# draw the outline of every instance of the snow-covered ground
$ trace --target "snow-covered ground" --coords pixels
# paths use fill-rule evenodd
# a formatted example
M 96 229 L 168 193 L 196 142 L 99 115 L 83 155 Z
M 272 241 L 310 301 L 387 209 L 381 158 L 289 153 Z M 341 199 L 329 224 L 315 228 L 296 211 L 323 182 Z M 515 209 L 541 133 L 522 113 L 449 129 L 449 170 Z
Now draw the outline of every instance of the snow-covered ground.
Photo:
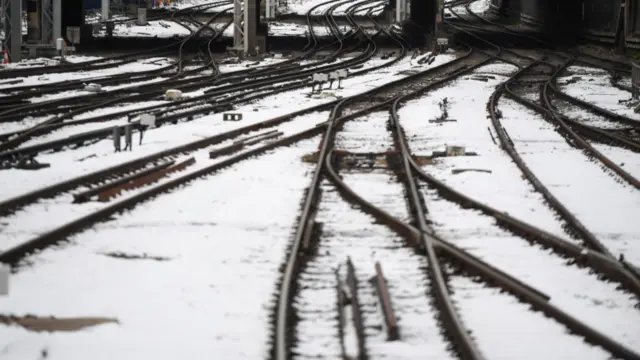
M 75 332 L 35 333 L 16 326 L 0 326 L 0 358 L 32 360 L 46 352 L 46 360 L 204 358 L 255 359 L 268 358 L 270 319 L 276 280 L 314 165 L 301 162 L 301 157 L 317 150 L 319 137 L 257 157 L 195 181 L 73 236 L 68 244 L 32 255 L 33 264 L 12 276 L 10 296 L 0 297 L 0 315 L 107 316 L 119 322 Z M 347 204 L 326 181 L 317 220 L 325 223 L 317 257 L 310 262 L 296 304 L 299 309 L 297 358 L 338 358 L 334 270 L 349 256 L 356 267 L 367 332 L 367 348 L 371 358 L 403 359 L 432 358 L 453 359 L 434 316 L 424 258 L 403 247 L 400 237 Z M 570 241 L 560 222 L 492 138 L 491 122 L 486 115 L 486 104 L 495 87 L 516 69 L 509 65 L 488 65 L 475 72 L 495 76 L 484 83 L 468 76 L 401 106 L 400 119 L 415 154 L 426 155 L 447 145 L 463 145 L 480 156 L 444 158 L 422 169 L 462 192 Z M 497 227 L 491 218 L 447 201 L 420 182 L 435 231 L 448 240 L 549 295 L 555 305 L 634 350 L 639 348 L 640 319 L 633 297 L 556 255 Z M 638 192 L 622 184 L 579 151 L 571 148 L 550 124 L 508 99 L 501 99 L 502 122 L 522 157 L 550 190 L 616 254 L 623 252 L 630 261 L 640 264 L 640 249 L 634 240 L 640 237 L 640 226 L 635 220 L 640 203 Z M 83 174 L 338 98 L 353 95 L 426 68 L 407 58 L 392 67 L 343 81 L 343 89 L 325 89 L 321 94 L 309 95 L 310 89 L 289 91 L 234 109 L 245 117 L 241 122 L 224 122 L 220 113 L 148 131 L 141 146 L 135 141 L 132 152 L 114 153 L 110 139 L 80 148 L 37 156 L 39 161 L 52 166 L 35 172 L 3 169 L 0 179 L 0 200 Z M 448 278 L 462 318 L 488 359 L 565 359 L 571 357 L 606 360 L 608 353 L 588 345 L 561 326 L 517 302 L 513 297 L 453 274 Z M 74 191 L 29 206 L 0 221 L 0 252 L 105 205 L 101 203 L 71 204 Z M 344 181 L 366 199 L 406 222 L 409 218 L 401 185 L 392 174 L 381 170 L 368 173 L 341 171 Z M 387 150 L 392 144 L 385 122 L 389 114 L 382 112 L 346 123 L 337 140 L 336 148 L 359 152 Z M 373 287 L 368 282 L 377 259 L 382 263 L 403 339 L 387 343 Z M 612 93 L 606 74 L 592 73 L 583 83 L 568 84 L 562 79 L 562 90 L 614 111 L 621 93 Z M 277 127 L 286 136 L 327 120 L 328 110 L 302 116 Z M 177 162 L 194 155 L 197 164 L 158 181 L 164 183 L 224 159 L 208 159 L 211 147 L 177 157 Z M 598 145 L 599 149 L 639 177 L 640 159 L 615 148 Z M 169 62 L 165 58 L 82 75 L 86 77 L 155 68 Z M 114 122 L 65 128 L 24 145 L 66 137 L 93 127 L 125 122 L 120 118 Z M 72 74 L 25 78 L 25 83 L 52 82 L 80 77 Z M 440 114 L 439 103 L 447 97 L 451 122 L 432 123 Z M 122 103 L 118 110 L 131 109 L 163 102 Z M 116 258 L 111 253 L 149 256 L 142 260 Z M 492 171 L 452 174 L 452 169 L 477 168 Z M 111 202 L 118 202 L 149 188 L 130 190 Z M 248 67 L 249 63 L 223 66 L 223 72 Z M 431 67 L 452 59 L 452 55 L 439 56 Z M 15 130 L 15 125 L 0 124 L 0 132 Z M 388 60 L 376 59 L 365 68 Z M 100 113 L 80 114 L 76 119 Z M 231 144 L 229 140 L 213 148 Z
M 32 333 L 15 326 L 0 327 L 0 348 L 13 359 L 27 359 L 47 347 L 50 359 L 83 359 L 95 352 L 92 358 L 173 357 L 185 346 L 192 358 L 209 353 L 227 354 L 228 358 L 264 358 L 267 349 L 268 317 L 271 294 L 304 187 L 308 184 L 308 166 L 300 162 L 300 157 L 317 149 L 317 138 L 243 163 L 151 201 L 134 210 L 73 237 L 69 246 L 44 251 L 33 258 L 34 266 L 13 277 L 10 297 L 0 298 L 0 308 L 17 315 L 28 313 L 60 316 L 106 316 L 118 318 L 119 323 L 73 333 Z M 318 95 L 309 96 L 307 91 L 295 91 L 277 95 L 237 109 L 245 115 L 242 123 L 223 122 L 219 113 L 176 126 L 167 126 L 147 132 L 142 146 L 134 145 L 133 151 L 114 154 L 110 141 L 102 141 L 84 148 L 39 156 L 40 161 L 53 163 L 35 178 L 32 173 L 10 170 L 3 173 L 2 198 L 7 198 L 32 189 L 174 146 L 293 111 L 300 108 L 355 94 L 407 75 L 406 70 L 421 68 L 408 58 L 395 66 L 366 75 L 347 79 L 341 89 L 327 89 Z M 2 250 L 104 205 L 95 203 L 71 204 L 71 192 L 27 207 L 2 222 Z M 278 128 L 288 134 L 327 120 L 328 111 L 300 117 Z M 197 164 L 163 179 L 161 183 L 211 164 L 207 156 L 208 148 L 177 159 L 196 156 Z M 107 256 L 111 251 L 167 257 L 168 261 L 118 259 Z M 191 344 L 195 333 L 207 333 L 214 341 L 204 341 L 198 345 Z M 407 315 L 403 321 L 421 331 L 423 325 Z M 390 280 L 403 278 L 402 272 L 394 275 L 395 265 L 389 264 Z M 244 347 L 247 326 L 254 328 L 248 340 L 255 345 Z M 115 201 L 120 201 L 144 189 L 128 191 Z M 73 259 L 82 259 L 83 271 L 78 272 Z M 441 56 L 432 66 L 450 60 L 452 56 Z M 85 350 L 77 350 L 77 343 L 93 344 Z M 412 302 L 399 292 L 399 304 Z M 247 295 L 247 289 L 251 290 L 250 299 L 240 302 L 236 299 Z M 47 297 L 47 302 L 37 301 L 34 292 Z M 235 194 L 239 187 L 246 190 L 242 196 Z M 417 338 L 414 346 L 425 346 Z M 174 249 L 177 240 L 183 244 Z M 246 212 L 248 205 L 255 213 Z M 412 271 L 419 271 L 417 262 Z M 153 275 L 155 280 L 143 280 Z M 409 345 L 391 345 L 402 348 Z M 235 269 L 230 277 L 229 268 Z
M 197 181 L 189 186 L 157 199 L 73 238 L 70 245 L 61 250 L 43 253 L 34 269 L 22 272 L 12 278 L 11 296 L 0 298 L 1 308 L 14 314 L 54 314 L 59 317 L 90 316 L 116 317 L 120 323 L 73 333 L 32 333 L 14 326 L 0 328 L 0 344 L 4 355 L 16 360 L 35 358 L 43 348 L 48 349 L 48 359 L 150 359 L 201 358 L 207 354 L 229 359 L 261 359 L 267 356 L 268 344 L 269 310 L 280 263 L 284 255 L 292 223 L 298 211 L 301 194 L 308 181 L 307 168 L 300 161 L 300 157 L 316 148 L 319 139 L 312 139 L 261 157 L 249 160 L 229 170 Z M 168 257 L 169 261 L 127 260 L 105 256 L 111 252 Z
M 184 37 L 190 35 L 190 30 L 181 25 L 169 20 L 162 20 L 158 21 L 151 21 L 145 26 L 119 24 L 115 26 L 113 35 L 117 37 L 150 37 L 161 38 Z M 269 34 L 275 36 L 306 36 L 309 30 L 308 26 L 303 24 L 280 22 L 273 22 L 269 24 Z M 326 26 L 313 25 L 313 30 L 316 36 L 327 36 L 332 35 Z M 222 37 L 233 37 L 234 31 L 233 26 L 229 26 L 224 31 Z M 214 31 L 218 32 L 227 24 L 216 24 L 211 27 Z M 368 34 L 373 34 L 378 30 L 374 29 L 365 29 Z M 348 31 L 351 27 L 341 26 L 343 33 Z M 98 36 L 102 37 L 106 36 L 106 32 L 103 29 Z M 194 25 L 191 30 L 196 30 Z
M 568 239 L 555 215 L 546 206 L 542 198 L 522 177 L 521 173 L 506 154 L 492 141 L 491 123 L 486 114 L 486 105 L 497 84 L 507 79 L 503 74 L 517 69 L 510 65 L 490 65 L 477 70 L 476 74 L 496 76 L 486 82 L 474 80 L 468 76 L 426 96 L 409 102 L 400 111 L 400 120 L 410 140 L 410 145 L 417 154 L 427 155 L 436 150 L 443 150 L 446 144 L 466 146 L 467 151 L 477 152 L 478 156 L 443 158 L 423 167 L 425 171 L 465 194 L 536 226 Z M 587 270 L 568 265 L 564 259 L 507 232 L 497 227 L 493 219 L 475 211 L 464 209 L 441 198 L 435 191 L 422 186 L 436 231 L 459 246 L 549 295 L 553 304 L 632 349 L 639 349 L 640 315 L 635 308 L 634 297 L 599 279 Z M 578 150 L 570 148 L 553 127 L 510 100 L 502 99 L 499 105 L 504 117 L 502 122 L 524 160 L 559 199 L 573 211 L 615 254 L 623 252 L 636 263 L 640 260 L 640 249 L 632 239 L 640 237 L 640 225 L 632 220 L 640 205 L 638 192 L 617 182 Z M 552 321 L 539 314 L 533 314 L 515 299 L 462 278 L 452 279 L 455 298 L 461 309 L 463 317 L 488 358 L 508 359 L 567 358 L 568 354 L 580 354 L 579 358 L 602 359 L 607 357 L 603 351 L 585 344 Z M 440 123 L 428 122 L 441 116 L 439 104 L 445 97 L 450 105 L 449 118 L 457 121 Z M 488 173 L 470 171 L 453 175 L 453 169 L 479 169 L 492 171 Z M 483 314 L 500 312 L 499 319 L 488 321 Z M 518 331 L 494 332 L 494 328 L 514 328 Z M 615 213 L 616 220 L 612 220 L 606 213 Z M 538 346 L 541 340 L 548 346 Z M 524 327 L 516 324 L 532 324 Z
M 469 7 L 469 9 L 476 14 L 481 15 L 488 10 L 492 0 L 475 0 Z M 453 9 L 457 14 L 462 15 L 466 14 L 466 11 L 463 6 L 458 6 L 453 8 Z M 451 12 L 451 10 L 445 7 L 444 12 L 445 17 L 455 16 Z M 445 4 L 453 1 L 454 0 L 447 1 L 445 0 Z
M 148 37 L 161 38 L 184 37 L 189 35 L 198 28 L 192 24 L 185 24 L 187 27 L 170 20 L 152 20 L 154 21 L 149 21 L 147 25 L 138 25 L 134 23 L 116 24 L 113 31 L 113 36 L 118 37 Z M 222 36 L 229 37 L 233 37 L 233 27 L 229 26 L 224 31 Z M 216 32 L 220 31 L 226 24 L 213 24 L 211 28 Z M 103 37 L 107 35 L 106 30 L 102 29 L 96 36 Z
M 52 167 L 40 170 L 38 178 L 28 171 L 12 170 L 5 170 L 6 177 L 0 178 L 0 199 L 5 199 L 34 190 L 42 186 L 117 164 L 127 160 L 144 156 L 171 147 L 191 142 L 201 138 L 292 112 L 297 108 L 308 107 L 333 100 L 340 96 L 350 96 L 382 84 L 388 81 L 406 76 L 402 71 L 413 68 L 411 59 L 406 59 L 393 67 L 345 80 L 342 89 L 326 89 L 322 94 L 309 97 L 307 91 L 292 91 L 268 97 L 253 104 L 238 107 L 236 111 L 244 115 L 243 123 L 230 123 L 222 120 L 222 113 L 205 116 L 180 126 L 165 126 L 145 132 L 145 140 L 141 146 L 134 146 L 133 151 L 114 153 L 112 142 L 107 139 L 82 148 L 37 156 L 40 162 L 50 163 Z M 10 217 L 8 223 L 0 225 L 5 239 L 0 249 L 6 249 L 64 222 L 83 215 L 102 206 L 90 203 L 79 205 L 70 203 L 70 194 L 64 194 L 50 200 L 32 205 Z M 71 127 L 52 133 L 49 138 L 62 138 L 75 134 L 78 130 Z M 35 221 L 43 215 L 55 209 L 57 216 Z M 432 66 L 450 60 L 451 56 L 441 56 Z M 324 119 L 315 119 L 301 124 L 311 127 Z M 41 139 L 31 140 L 30 144 L 39 143 Z
M 57 73 L 38 75 L 20 78 L 15 78 L 10 80 L 21 80 L 21 82 L 4 85 L 0 82 L 0 97 L 10 92 L 11 88 L 24 86 L 48 84 L 65 81 L 78 80 L 82 79 L 90 82 L 92 79 L 106 77 L 113 75 L 126 73 L 133 74 L 146 71 L 159 69 L 173 62 L 170 58 L 154 57 L 110 68 L 96 70 L 82 71 L 66 73 Z M 85 61 L 92 60 L 96 60 L 99 58 L 95 57 L 86 59 Z
M 222 11 L 224 9 L 228 8 L 228 5 L 210 6 L 213 4 L 222 2 L 219 0 L 215 1 L 207 0 L 173 0 L 170 4 L 165 0 L 160 4 L 158 0 L 155 0 L 154 8 L 161 9 L 173 10 L 197 7 L 199 7 L 198 11 L 205 12 L 213 13 Z
M 612 86 L 610 82 L 610 75 L 606 70 L 579 66 L 571 66 L 567 70 L 572 74 L 558 78 L 558 86 L 564 93 L 582 100 L 617 114 L 625 116 L 638 121 L 640 127 L 640 114 L 635 113 L 632 108 L 618 101 L 623 100 L 628 100 L 632 97 L 630 93 Z
M 281 22 L 274 22 L 269 24 L 269 34 L 277 36 L 308 36 L 309 28 L 307 25 Z M 314 34 L 319 37 L 326 36 L 334 36 L 326 26 L 313 26 Z M 371 28 L 365 28 L 364 32 L 370 35 L 377 33 L 377 29 Z M 347 26 L 341 26 L 339 27 L 343 34 L 350 30 L 351 28 Z

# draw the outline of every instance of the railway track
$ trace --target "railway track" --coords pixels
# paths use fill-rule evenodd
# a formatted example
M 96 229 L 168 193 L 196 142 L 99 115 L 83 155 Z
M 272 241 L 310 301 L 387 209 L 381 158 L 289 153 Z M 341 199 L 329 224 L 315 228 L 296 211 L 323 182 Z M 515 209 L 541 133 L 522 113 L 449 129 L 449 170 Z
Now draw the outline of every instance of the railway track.
M 520 165 L 514 143 L 503 127 L 499 101 L 503 94 L 522 100 L 554 120 L 568 122 L 551 104 L 554 79 L 568 65 L 565 57 L 547 53 L 545 57 L 530 57 L 490 43 L 451 62 L 365 92 L 218 135 L 121 164 L 0 203 L 0 214 L 10 219 L 24 209 L 50 198 L 74 197 L 85 212 L 34 237 L 17 241 L 12 247 L 0 253 L 0 262 L 11 264 L 15 271 L 40 256 L 36 253 L 70 239 L 80 245 L 72 236 L 156 197 L 226 169 L 248 163 L 250 158 L 272 156 L 295 144 L 319 140 L 321 145 L 313 157 L 316 165 L 304 195 L 301 213 L 295 224 L 293 240 L 285 259 L 274 311 L 271 358 L 342 356 L 360 359 L 388 356 L 385 339 L 412 342 L 413 350 L 440 358 L 486 359 L 494 356 L 506 337 L 510 345 L 520 346 L 522 339 L 512 334 L 523 325 L 505 320 L 505 326 L 515 327 L 497 343 L 487 336 L 486 321 L 474 321 L 475 295 L 490 293 L 491 311 L 527 313 L 526 320 L 554 328 L 553 334 L 575 351 L 587 348 L 581 339 L 598 347 L 588 355 L 640 359 L 634 347 L 595 325 L 593 316 L 587 319 L 568 309 L 562 299 L 570 295 L 587 297 L 579 306 L 589 303 L 589 292 L 599 290 L 631 297 L 632 305 L 640 293 L 640 278 L 632 264 L 618 258 L 567 210 L 565 214 L 557 208 L 563 204 L 552 197 L 545 199 L 572 229 L 568 233 L 579 239 L 579 245 L 480 201 L 435 177 L 411 152 L 415 134 L 407 133 L 399 110 L 409 99 L 432 93 L 463 79 L 474 76 L 501 61 L 515 66 L 489 99 L 488 112 L 500 145 L 522 169 L 523 175 L 539 192 L 533 172 Z M 492 219 L 484 231 L 513 235 L 510 239 L 452 239 L 438 220 L 442 202 L 454 203 L 456 217 Z M 152 105 L 163 121 L 168 123 L 216 109 L 259 94 L 232 87 L 238 99 L 193 109 L 187 100 L 174 108 Z M 350 171 L 348 152 L 385 152 L 388 172 L 359 173 Z M 534 266 L 542 264 L 559 277 L 574 276 L 578 284 L 546 284 L 552 280 L 530 275 Z M 565 127 L 588 142 L 593 140 L 577 121 Z M 521 83 L 534 82 L 544 89 L 534 100 Z M 550 260 L 547 247 L 569 259 L 570 263 Z M 518 250 L 522 259 L 507 260 L 514 243 L 524 244 Z M 312 124 L 302 121 L 310 112 L 322 122 Z M 343 35 L 335 24 L 331 26 L 339 43 Z M 528 340 L 537 339 L 542 333 L 527 332 Z M 95 198 L 112 202 L 102 206 L 92 202 Z M 465 27 L 478 41 L 482 41 L 482 36 Z M 253 169 L 256 177 L 272 173 Z M 51 150 L 56 147 L 50 144 L 34 152 Z M 369 50 L 375 52 L 375 43 L 368 40 Z M 604 131 L 603 137 L 620 135 Z M 373 176 L 379 184 L 372 189 Z M 531 308 L 547 317 L 527 311 Z M 532 267 L 517 266 L 524 261 Z M 211 222 L 210 214 L 201 217 Z M 420 320 L 411 324 L 411 316 Z
M 315 219 L 321 194 L 320 187 L 328 159 L 340 125 L 346 120 L 345 116 L 354 117 L 387 107 L 404 94 L 421 92 L 436 84 L 444 82 L 471 68 L 476 67 L 493 59 L 470 51 L 466 56 L 430 71 L 430 78 L 425 81 L 404 81 L 389 85 L 382 91 L 369 92 L 356 98 L 345 99 L 336 105 L 332 111 L 325 134 L 316 158 L 317 163 L 311 183 L 306 192 L 294 239 L 286 263 L 283 278 L 279 285 L 275 319 L 273 358 L 287 360 L 294 345 L 291 334 L 292 324 L 290 319 L 294 319 L 292 304 L 297 288 L 296 282 L 298 274 L 304 266 L 305 257 L 312 257 L 309 242 L 318 226 Z M 462 327 L 447 296 L 442 279 L 442 275 L 435 270 L 435 280 L 440 298 L 448 328 L 458 339 L 461 352 L 469 356 L 476 356 L 477 352 Z M 376 104 L 370 104 L 373 98 Z
M 274 359 L 287 359 L 296 343 L 292 339 L 291 320 L 297 317 L 292 311 L 291 305 L 297 288 L 297 274 L 304 269 L 307 261 L 313 261 L 315 254 L 313 239 L 326 224 L 316 220 L 322 192 L 320 188 L 325 170 L 331 173 L 335 182 L 342 183 L 336 171 L 332 171 L 332 161 L 329 155 L 340 123 L 336 118 L 342 113 L 334 108 L 332 112 L 331 122 L 316 158 L 317 164 L 311 184 L 306 193 L 294 240 L 285 269 L 284 276 L 278 291 L 279 300 L 277 306 L 274 345 Z M 436 297 L 445 327 L 460 356 L 464 358 L 482 358 L 483 356 L 469 337 L 467 331 L 453 308 L 447 289 L 444 278 L 435 249 L 436 240 L 429 237 L 435 233 L 426 222 L 424 201 L 417 189 L 413 174 L 415 164 L 406 145 L 406 141 L 397 119 L 396 106 L 407 96 L 398 96 L 394 101 L 391 127 L 396 129 L 394 138 L 402 156 L 402 173 L 417 233 L 414 237 L 423 243 L 422 248 L 429 261 L 430 276 L 434 283 Z M 579 333 L 591 342 L 599 345 L 618 356 L 629 358 L 639 358 L 637 354 L 577 319 L 548 304 L 538 292 L 536 296 L 530 296 L 526 301 L 539 310 L 559 321 L 569 328 Z M 617 264 L 614 271 L 637 292 L 639 288 L 638 278 L 622 264 Z M 600 246 L 601 253 L 592 260 L 601 271 L 616 263 L 611 255 Z M 500 286 L 507 291 L 517 294 L 505 280 Z M 360 339 L 358 358 L 367 358 Z M 550 238 L 546 232 L 538 230 L 533 232 L 540 238 Z M 495 46 L 497 51 L 492 60 L 501 53 L 500 47 Z M 363 207 L 367 207 L 361 199 L 356 202 Z M 343 189 L 353 199 L 355 194 Z M 566 241 L 562 241 L 563 246 L 571 247 Z M 581 249 L 580 256 L 588 255 Z M 378 212 L 378 220 L 384 217 Z M 377 100 L 385 104 L 384 98 Z M 449 196 L 453 193 L 449 187 Z M 511 217 L 511 223 L 517 223 Z M 447 77 L 442 82 L 451 79 Z
M 4 143 L 0 145 L 0 149 L 10 149 L 34 136 L 43 135 L 70 125 L 78 125 L 115 119 L 127 116 L 130 120 L 138 114 L 151 111 L 157 118 L 157 124 L 166 124 L 175 123 L 181 119 L 190 120 L 211 112 L 223 110 L 239 103 L 259 99 L 275 93 L 308 86 L 308 79 L 296 80 L 290 83 L 283 82 L 282 76 L 276 80 L 271 78 L 240 82 L 236 85 L 232 84 L 216 88 L 201 95 L 168 104 L 160 104 L 148 106 L 132 111 L 128 109 L 105 115 L 90 117 L 77 121 L 60 121 L 72 116 L 73 112 L 48 120 L 46 124 L 36 126 L 27 131 L 7 133 L 2 135 L 0 139 L 7 139 Z M 61 149 L 70 146 L 76 146 L 93 142 L 110 136 L 113 131 L 113 126 L 105 126 L 104 128 L 77 134 L 73 136 L 1 152 L 0 157 L 5 162 L 14 162 L 25 157 L 32 157 L 42 152 Z M 371 58 L 376 52 L 375 44 L 370 40 L 363 53 L 359 56 L 348 61 L 311 69 L 294 72 L 290 75 L 283 76 L 292 79 L 298 79 L 306 73 L 310 74 L 316 71 L 336 69 L 346 66 L 353 66 L 364 62 Z M 350 77 L 354 78 L 391 65 L 402 58 L 403 54 L 382 64 L 351 72 Z M 263 85 L 276 84 L 271 86 L 261 87 L 255 85 Z M 133 126 L 137 129 L 139 125 L 134 121 Z M 241 80 L 239 75 L 235 80 Z M 216 97 L 221 100 L 215 101 Z
M 47 198 L 56 198 L 67 192 L 84 186 L 95 185 L 91 190 L 82 192 L 76 191 L 76 201 L 84 202 L 92 197 L 108 191 L 119 192 L 137 182 L 141 186 L 148 185 L 167 175 L 167 169 L 185 164 L 177 161 L 176 157 L 204 147 L 227 141 L 236 136 L 248 134 L 259 129 L 274 127 L 303 114 L 320 110 L 332 104 L 330 103 L 293 113 L 226 133 L 211 137 L 144 157 L 44 188 L 4 202 L 1 207 L 4 214 L 8 214 Z M 51 231 L 44 235 L 16 246 L 0 255 L 0 261 L 16 264 L 29 253 L 43 246 L 50 246 L 65 237 L 61 234 L 69 234 L 104 218 L 105 214 L 124 209 L 124 202 L 120 205 L 108 206 L 111 210 L 103 209 Z M 172 185 L 165 183 L 159 186 L 165 190 L 150 189 L 136 197 L 128 204 L 135 204 L 149 198 L 152 191 L 167 191 L 177 184 L 185 183 L 205 174 L 210 173 L 243 160 L 250 156 L 268 151 L 274 146 L 282 146 L 314 134 L 322 127 L 308 129 L 275 141 L 274 145 L 269 143 L 230 157 L 228 161 L 221 161 L 219 167 L 208 166 L 181 177 Z M 241 146 L 237 143 L 230 144 L 219 151 L 219 155 L 227 155 L 242 150 L 246 146 Z M 362 71 L 368 71 L 392 64 L 397 60 L 393 59 L 385 63 Z M 174 119 L 186 115 L 183 113 L 174 114 Z

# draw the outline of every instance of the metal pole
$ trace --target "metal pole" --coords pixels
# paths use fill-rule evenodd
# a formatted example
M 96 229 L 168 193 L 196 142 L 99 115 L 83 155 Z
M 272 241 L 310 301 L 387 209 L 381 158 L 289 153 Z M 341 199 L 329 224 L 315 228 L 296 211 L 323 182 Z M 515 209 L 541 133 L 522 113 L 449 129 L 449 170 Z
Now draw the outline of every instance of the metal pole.
M 61 5 L 63 0 L 53 0 L 53 38 L 54 40 L 62 37 L 62 5 Z
M 243 39 L 244 37 L 242 23 L 243 16 L 242 5 L 242 0 L 234 0 L 234 47 L 238 50 L 243 50 Z
M 17 62 L 21 61 L 22 35 L 22 0 L 11 0 L 11 14 L 10 12 L 11 20 L 10 18 L 11 24 L 10 26 L 11 30 L 11 35 L 10 44 L 7 45 L 11 47 L 10 48 L 11 62 Z
M 101 3 L 101 10 L 102 20 L 104 21 L 108 21 L 109 19 L 110 0 L 102 0 Z
M 244 11 L 244 52 L 248 54 L 254 52 L 257 44 L 257 31 L 256 10 L 257 0 L 245 0 L 244 2 L 245 6 Z
M 52 32 L 53 25 L 52 0 L 41 0 L 40 15 L 41 44 L 53 44 L 53 30 Z

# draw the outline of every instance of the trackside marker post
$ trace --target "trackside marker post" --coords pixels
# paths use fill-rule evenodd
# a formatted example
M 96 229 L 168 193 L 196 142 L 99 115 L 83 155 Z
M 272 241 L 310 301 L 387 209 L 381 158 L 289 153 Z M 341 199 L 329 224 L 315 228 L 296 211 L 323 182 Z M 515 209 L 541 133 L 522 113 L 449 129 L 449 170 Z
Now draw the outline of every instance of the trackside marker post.
M 10 270 L 9 266 L 0 263 L 0 296 L 5 295 L 5 296 L 9 294 L 9 282 Z

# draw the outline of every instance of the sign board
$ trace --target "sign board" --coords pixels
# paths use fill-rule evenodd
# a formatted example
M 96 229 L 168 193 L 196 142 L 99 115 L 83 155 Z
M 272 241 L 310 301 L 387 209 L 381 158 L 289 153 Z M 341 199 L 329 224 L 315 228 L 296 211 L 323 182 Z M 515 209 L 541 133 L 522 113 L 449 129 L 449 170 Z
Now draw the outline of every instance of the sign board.
M 140 124 L 144 126 L 152 127 L 155 126 L 156 118 L 156 116 L 152 114 L 142 114 L 140 118 Z
M 10 267 L 0 263 L 0 296 L 3 295 L 8 295 L 9 293 L 9 285 Z
M 437 40 L 436 40 L 438 45 L 448 45 L 448 38 L 437 38 Z
M 329 73 L 329 79 L 334 80 L 338 80 L 338 72 L 336 71 L 332 71 L 334 72 Z
M 315 82 L 325 82 L 329 80 L 329 75 L 327 74 L 319 73 L 315 73 L 317 74 L 313 74 L 313 76 L 312 80 Z
M 343 79 L 347 78 L 348 74 L 348 69 L 341 69 L 337 70 L 338 77 L 339 79 Z

